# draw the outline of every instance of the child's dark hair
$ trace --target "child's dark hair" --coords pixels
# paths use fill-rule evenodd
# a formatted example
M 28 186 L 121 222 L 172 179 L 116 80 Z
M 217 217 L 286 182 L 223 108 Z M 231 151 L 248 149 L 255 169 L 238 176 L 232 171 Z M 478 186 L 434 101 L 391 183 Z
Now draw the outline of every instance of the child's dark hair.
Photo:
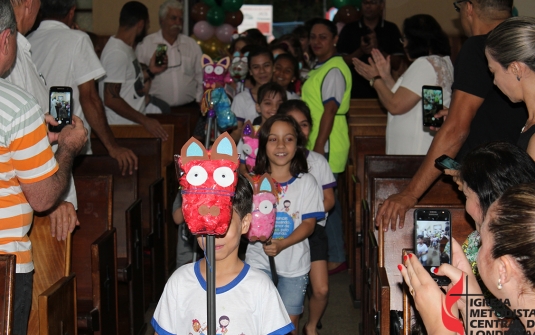
M 274 61 L 273 55 L 270 50 L 266 47 L 260 46 L 251 46 L 251 49 L 249 49 L 248 62 L 248 69 L 251 70 L 252 59 L 258 56 L 264 55 L 268 57 L 271 61 L 273 65 Z M 248 77 L 253 85 L 257 85 L 254 79 L 250 74 Z
M 306 150 L 305 148 L 306 140 L 300 129 L 300 127 L 294 118 L 286 115 L 276 114 L 265 121 L 265 122 L 260 129 L 258 135 L 259 141 L 258 154 L 257 152 L 256 164 L 253 170 L 255 174 L 260 175 L 267 173 L 271 173 L 270 163 L 267 156 L 266 149 L 271 129 L 275 122 L 286 122 L 293 128 L 296 134 L 296 152 L 294 157 L 291 162 L 290 169 L 291 176 L 297 176 L 301 173 L 308 173 L 308 166 L 306 158 Z
M 252 45 L 253 43 L 253 41 L 249 38 L 246 36 L 240 36 L 237 38 L 232 40 L 229 49 L 230 54 L 233 55 L 235 51 L 235 46 L 238 42 L 242 41 L 246 43 L 246 47 L 248 45 Z
M 275 59 L 274 66 L 278 61 L 286 59 L 290 61 L 294 68 L 294 70 L 293 74 L 296 80 L 300 79 L 300 72 L 299 63 L 296 57 L 295 57 L 289 53 L 285 53 L 283 54 L 279 54 Z M 295 92 L 295 87 L 294 82 L 291 82 L 288 86 L 288 90 L 294 92 Z
M 286 92 L 284 88 L 278 84 L 273 82 L 269 82 L 261 86 L 258 91 L 258 98 L 257 100 L 258 104 L 261 104 L 263 100 L 266 96 L 273 96 L 277 94 L 279 94 L 283 102 L 287 102 L 287 96 Z
M 234 197 L 233 198 L 233 210 L 237 212 L 241 220 L 248 214 L 252 212 L 253 202 L 253 190 L 251 185 L 249 181 L 245 177 L 238 173 L 238 180 Z
M 295 99 L 291 99 L 293 100 L 288 100 L 282 103 L 279 107 L 277 114 L 287 115 L 290 112 L 294 110 L 298 110 L 303 113 L 307 120 L 309 124 L 310 128 L 312 128 L 312 121 L 311 112 L 309 108 L 305 102 L 301 100 Z

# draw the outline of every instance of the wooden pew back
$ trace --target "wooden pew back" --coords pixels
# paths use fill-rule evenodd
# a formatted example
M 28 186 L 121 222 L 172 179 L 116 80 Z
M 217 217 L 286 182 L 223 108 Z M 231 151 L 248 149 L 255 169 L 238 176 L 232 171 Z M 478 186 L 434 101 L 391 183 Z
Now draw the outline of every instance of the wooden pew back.
M 14 288 L 16 264 L 16 255 L 0 254 L 0 287 L 1 291 L 0 298 L 0 335 L 11 335 L 11 333 L 13 322 L 14 294 Z
M 73 174 L 75 177 L 82 176 L 95 176 L 108 174 L 113 176 L 113 225 L 116 229 L 117 233 L 117 256 L 120 258 L 127 258 L 127 244 L 125 220 L 125 211 L 138 197 L 138 170 L 134 170 L 132 174 L 128 174 L 123 175 L 115 160 L 109 156 L 97 155 L 81 155 L 76 158 L 73 167 Z
M 68 259 L 68 255 L 70 248 L 70 238 L 66 241 L 59 241 L 50 234 L 50 220 L 48 216 L 39 216 L 35 215 L 29 236 L 32 243 L 32 254 L 35 268 L 33 279 L 32 304 L 28 327 L 28 334 L 40 334 L 41 322 L 49 322 L 40 318 L 40 311 L 39 300 L 41 295 L 70 274 L 70 263 Z M 73 311 L 72 318 L 76 317 Z M 56 323 L 51 320 L 50 323 Z M 55 321 L 61 322 L 60 319 Z

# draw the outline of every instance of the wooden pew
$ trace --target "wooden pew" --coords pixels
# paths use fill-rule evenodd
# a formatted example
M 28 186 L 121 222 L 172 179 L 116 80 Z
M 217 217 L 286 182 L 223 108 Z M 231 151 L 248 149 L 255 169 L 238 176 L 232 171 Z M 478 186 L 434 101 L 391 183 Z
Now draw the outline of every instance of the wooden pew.
M 151 253 L 152 261 L 151 263 L 152 269 L 151 273 L 153 286 L 152 295 L 152 301 L 158 301 L 162 293 L 167 280 L 165 268 L 166 268 L 165 248 L 167 239 L 165 237 L 165 220 L 164 197 L 164 179 L 161 178 L 149 186 L 151 219 L 150 221 L 151 231 L 148 237 L 148 245 L 154 252 Z
M 73 243 L 72 252 L 72 270 L 77 274 L 77 287 L 76 294 L 77 300 L 78 334 L 92 334 L 97 331 L 101 335 L 117 333 L 117 279 L 116 230 L 112 226 L 112 196 L 113 186 L 112 175 L 106 176 L 75 176 L 75 183 L 78 200 L 78 217 L 80 224 L 72 234 Z
M 143 203 L 141 215 L 142 228 L 142 245 L 151 254 L 158 251 L 153 250 L 148 243 L 151 232 L 151 226 L 150 195 L 149 186 L 162 177 L 160 163 L 162 161 L 161 154 L 162 147 L 160 138 L 117 138 L 116 140 L 119 145 L 131 149 L 138 157 L 138 196 Z M 151 270 L 154 268 L 149 261 L 145 266 L 144 273 L 144 287 L 145 291 L 144 308 L 146 310 L 153 297 L 152 293 L 153 287 Z M 101 141 L 97 139 L 92 139 L 92 149 L 94 154 L 108 154 Z M 156 256 L 165 259 L 165 255 Z
M 386 278 L 389 288 L 389 305 L 391 310 L 403 310 L 403 301 L 401 288 L 402 278 L 397 268 L 403 249 L 412 248 L 414 223 L 413 216 L 415 208 L 446 208 L 452 213 L 452 235 L 459 241 L 463 241 L 473 229 L 470 219 L 466 216 L 462 197 L 450 177 L 445 176 L 436 181 L 422 197 L 416 207 L 407 212 L 405 219 L 405 227 L 394 232 L 385 233 L 381 230 L 376 231 L 373 226 L 373 219 L 381 203 L 392 194 L 398 193 L 406 187 L 414 173 L 421 163 L 423 156 L 367 156 L 366 161 L 368 171 L 367 178 L 367 195 L 368 201 L 364 202 L 362 210 L 368 220 L 363 227 L 367 228 L 367 237 L 364 248 L 365 252 L 363 263 L 365 278 L 378 278 L 383 267 L 386 272 Z M 368 320 L 380 318 L 383 332 L 389 325 L 389 313 L 384 304 L 379 302 L 378 298 L 384 299 L 385 292 L 379 293 L 365 283 L 364 288 L 364 302 L 363 315 L 365 333 L 372 325 Z M 370 256 L 368 250 L 372 250 L 375 244 L 378 250 L 376 259 Z M 378 306 L 384 308 L 377 310 Z
M 32 253 L 34 265 L 32 304 L 28 326 L 28 334 L 54 334 L 56 330 L 64 329 L 63 332 L 74 333 L 76 329 L 76 310 L 75 306 L 76 298 L 76 279 L 71 273 L 71 266 L 69 256 L 71 245 L 70 235 L 67 241 L 59 241 L 50 234 L 50 221 L 48 216 L 39 216 L 35 215 L 29 236 L 32 243 Z
M 363 233 L 362 222 L 361 203 L 364 198 L 365 158 L 368 155 L 385 155 L 385 136 L 353 136 L 352 143 L 351 155 L 354 180 L 353 189 L 348 191 L 354 196 L 349 199 L 353 211 L 352 222 L 354 224 L 348 232 L 348 245 L 349 253 L 350 275 L 351 280 L 350 289 L 352 293 L 353 301 L 360 302 L 362 298 L 362 289 L 363 285 L 362 281 L 363 275 L 362 270 L 362 241 L 367 236 Z
M 125 212 L 127 233 L 129 240 L 133 241 L 133 244 L 129 245 L 127 256 L 123 261 L 128 263 L 128 271 L 123 275 L 128 277 L 122 282 L 128 285 L 119 285 L 119 293 L 120 301 L 127 301 L 128 308 L 119 308 L 119 334 L 124 334 L 135 335 L 144 333 L 146 326 L 144 319 L 145 309 L 145 287 L 144 262 L 141 235 L 142 237 L 142 203 L 139 198 Z
M 16 264 L 16 255 L 0 254 L 0 287 L 1 291 L 0 298 L 0 335 L 12 335 L 14 299 L 14 288 Z
M 176 114 L 189 115 L 190 119 L 189 120 L 189 126 L 190 136 L 192 136 L 198 121 L 201 116 L 200 107 L 192 105 L 191 106 L 171 107 L 171 114 Z M 181 147 L 180 145 L 179 150 Z
M 173 147 L 172 154 L 179 154 L 181 148 L 189 139 L 193 135 L 194 127 L 192 129 L 190 123 L 193 121 L 191 121 L 194 117 L 192 114 L 183 112 L 178 112 L 170 114 L 147 114 L 148 117 L 153 118 L 157 120 L 162 124 L 169 124 L 174 126 Z
M 96 176 L 108 173 L 113 176 L 113 224 L 117 232 L 117 269 L 118 291 L 118 303 L 122 306 L 127 306 L 131 313 L 144 305 L 143 276 L 143 267 L 139 267 L 133 263 L 141 261 L 143 254 L 141 242 L 141 213 L 135 227 L 131 227 L 126 215 L 128 210 L 138 198 L 138 170 L 133 171 L 132 175 L 128 174 L 123 175 L 114 159 L 109 156 L 93 155 L 77 157 L 73 167 L 73 173 L 75 177 L 82 176 Z M 128 318 L 126 321 L 130 320 L 129 314 L 125 314 Z
M 174 222 L 172 215 L 172 205 L 178 192 L 178 182 L 175 164 L 171 165 L 168 165 L 166 172 L 168 184 L 166 196 L 167 199 L 168 209 L 165 214 L 166 215 L 165 226 L 165 266 L 166 278 L 169 278 L 176 268 L 176 251 L 178 240 L 178 227 Z

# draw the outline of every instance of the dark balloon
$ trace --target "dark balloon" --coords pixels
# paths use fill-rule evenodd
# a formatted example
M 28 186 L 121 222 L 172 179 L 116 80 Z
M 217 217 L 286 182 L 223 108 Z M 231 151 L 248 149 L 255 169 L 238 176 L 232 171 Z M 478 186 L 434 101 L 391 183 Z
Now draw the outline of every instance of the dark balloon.
M 227 12 L 225 15 L 225 23 L 229 24 L 234 27 L 238 27 L 243 21 L 244 17 L 242 12 L 239 9 L 238 11 L 232 12 Z
M 207 14 L 208 11 L 210 7 L 207 4 L 203 3 L 196 3 L 192 8 L 191 13 L 191 17 L 194 22 L 198 22 L 201 21 L 206 20 Z
M 234 12 L 240 9 L 243 4 L 243 0 L 223 0 L 222 2 L 222 6 L 225 11 L 230 12 Z
M 207 14 L 207 20 L 211 25 L 215 27 L 219 26 L 224 23 L 225 18 L 225 14 L 224 10 L 220 7 L 215 6 L 215 7 L 210 8 Z

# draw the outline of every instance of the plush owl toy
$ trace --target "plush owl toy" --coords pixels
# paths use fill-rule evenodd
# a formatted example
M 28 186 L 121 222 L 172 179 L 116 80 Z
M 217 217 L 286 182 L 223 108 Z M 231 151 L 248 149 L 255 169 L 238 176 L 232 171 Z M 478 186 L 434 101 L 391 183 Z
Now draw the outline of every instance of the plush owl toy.
M 178 159 L 178 163 L 183 173 L 179 178 L 179 182 L 182 189 L 183 203 L 182 208 L 185 221 L 193 234 L 221 235 L 226 233 L 232 217 L 232 201 L 237 183 L 238 154 L 235 143 L 228 133 L 224 133 L 216 139 L 211 150 L 207 151 L 199 141 L 192 137 L 181 149 L 181 155 Z
M 267 173 L 261 176 L 252 176 L 246 175 L 247 178 L 251 183 L 253 187 L 253 209 L 252 216 L 253 216 L 250 228 L 246 235 L 250 242 L 260 241 L 263 243 L 269 240 L 273 233 L 275 225 L 277 201 L 276 189 L 270 175 Z
M 242 54 L 239 52 L 234 52 L 233 56 L 229 71 L 231 77 L 237 85 L 236 90 L 236 94 L 242 92 L 244 88 L 244 83 L 248 73 L 248 57 L 249 53 Z

